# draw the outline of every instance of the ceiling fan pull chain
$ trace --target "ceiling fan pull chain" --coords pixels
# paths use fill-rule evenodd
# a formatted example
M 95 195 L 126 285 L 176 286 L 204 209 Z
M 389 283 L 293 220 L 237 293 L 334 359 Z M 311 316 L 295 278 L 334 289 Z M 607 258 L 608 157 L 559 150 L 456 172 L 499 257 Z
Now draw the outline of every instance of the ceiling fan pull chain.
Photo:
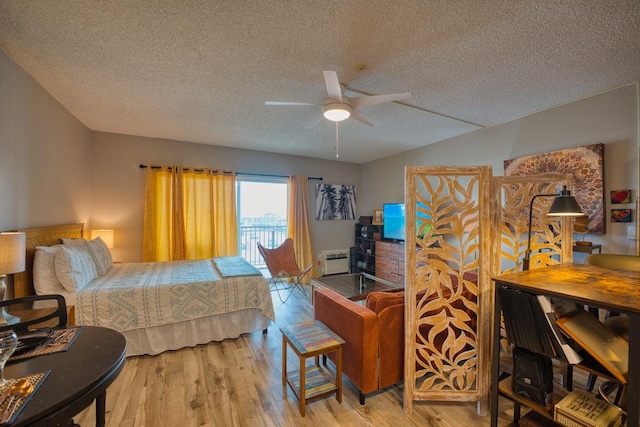
M 336 126 L 336 158 L 339 158 L 339 141 L 338 126 L 338 122 L 335 122 Z

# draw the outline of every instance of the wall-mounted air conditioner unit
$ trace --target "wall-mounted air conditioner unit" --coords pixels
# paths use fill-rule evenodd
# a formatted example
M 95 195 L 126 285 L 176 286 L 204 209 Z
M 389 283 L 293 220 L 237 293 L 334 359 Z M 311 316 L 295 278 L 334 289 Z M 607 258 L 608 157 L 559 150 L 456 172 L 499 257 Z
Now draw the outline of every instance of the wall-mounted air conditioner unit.
M 349 273 L 350 269 L 350 254 L 349 249 L 337 249 L 335 250 L 328 250 L 320 252 L 320 266 L 322 275 L 327 275 L 345 273 Z

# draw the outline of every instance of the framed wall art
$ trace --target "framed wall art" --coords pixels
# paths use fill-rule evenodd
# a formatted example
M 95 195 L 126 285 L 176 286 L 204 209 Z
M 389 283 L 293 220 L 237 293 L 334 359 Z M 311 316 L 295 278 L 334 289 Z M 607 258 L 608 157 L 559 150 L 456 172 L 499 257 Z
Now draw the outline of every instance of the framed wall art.
M 351 185 L 316 184 L 316 220 L 352 220 L 356 218 L 356 185 Z
M 625 208 L 621 209 L 611 209 L 611 222 L 632 222 L 632 209 L 628 209 Z
M 383 224 L 383 210 L 374 210 L 373 223 L 374 224 Z
M 615 191 L 611 191 L 611 204 L 622 204 L 631 203 L 631 190 L 613 190 Z
M 606 231 L 604 205 L 604 175 L 603 171 L 604 157 L 604 144 L 594 144 L 516 158 L 504 161 L 505 176 L 541 175 L 558 173 L 565 174 L 571 174 L 573 188 L 572 193 L 586 215 L 587 224 L 585 229 L 581 229 L 580 232 L 603 235 Z

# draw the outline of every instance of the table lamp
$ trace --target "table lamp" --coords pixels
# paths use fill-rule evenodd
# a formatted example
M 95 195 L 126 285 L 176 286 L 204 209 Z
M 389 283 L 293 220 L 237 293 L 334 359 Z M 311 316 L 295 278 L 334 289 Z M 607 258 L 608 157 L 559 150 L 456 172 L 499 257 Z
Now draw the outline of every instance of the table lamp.
M 6 296 L 6 287 L 5 278 L 7 274 L 13 274 L 25 271 L 26 245 L 26 236 L 24 233 L 12 232 L 4 232 L 0 234 L 0 300 L 4 301 Z M 3 309 L 0 318 L 0 324 L 8 322 L 10 317 Z
M 114 230 L 110 229 L 98 229 L 94 230 L 91 230 L 91 240 L 96 239 L 94 238 L 100 237 L 104 242 L 109 249 L 112 249 L 114 246 Z
M 533 204 L 536 198 L 541 197 L 555 197 L 555 198 L 547 214 L 549 216 L 572 216 L 572 217 L 585 215 L 576 200 L 566 186 L 563 186 L 563 190 L 557 194 L 538 194 L 533 196 L 530 203 L 528 228 L 527 249 L 523 261 L 523 271 L 529 270 L 530 262 L 530 257 L 532 252 L 531 248 L 532 226 Z

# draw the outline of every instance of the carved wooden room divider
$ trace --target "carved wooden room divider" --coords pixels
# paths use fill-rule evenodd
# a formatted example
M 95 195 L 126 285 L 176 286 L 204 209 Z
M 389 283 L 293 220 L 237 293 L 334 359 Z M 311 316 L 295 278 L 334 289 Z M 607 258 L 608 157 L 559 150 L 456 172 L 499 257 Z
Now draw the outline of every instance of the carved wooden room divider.
M 405 252 L 405 361 L 404 410 L 411 413 L 413 400 L 456 401 L 477 401 L 480 415 L 488 415 L 491 357 L 491 324 L 494 308 L 494 288 L 491 276 L 521 269 L 521 260 L 527 245 L 529 205 L 533 194 L 557 194 L 564 185 L 571 186 L 568 175 L 553 175 L 520 177 L 492 177 L 492 168 L 488 166 L 458 167 L 407 166 L 405 170 L 406 243 Z M 571 259 L 571 244 L 561 245 L 561 241 L 571 242 L 571 230 L 565 226 L 566 221 L 545 217 L 553 197 L 536 198 L 533 212 L 531 269 Z M 408 236 L 415 236 L 414 242 Z
M 532 196 L 543 194 L 553 195 L 559 193 L 564 185 L 571 191 L 571 176 L 566 174 L 548 174 L 532 176 L 502 176 L 493 178 L 493 203 L 492 210 L 496 213 L 494 227 L 501 239 L 493 243 L 492 275 L 506 274 L 522 270 L 522 257 L 527 247 L 528 218 Z M 532 221 L 531 256 L 530 269 L 559 264 L 564 260 L 572 261 L 572 244 L 562 245 L 562 241 L 572 242 L 572 220 L 567 217 L 553 217 L 545 215 L 553 201 L 553 197 L 542 197 L 536 199 L 533 204 Z
M 410 412 L 413 400 L 486 401 L 490 378 L 488 370 L 479 367 L 490 367 L 490 324 L 493 302 L 490 274 L 491 248 L 490 244 L 491 220 L 491 168 L 487 166 L 475 167 L 428 167 L 412 166 L 405 169 L 406 249 L 405 282 L 405 370 L 404 403 L 405 411 Z M 416 236 L 413 243 L 409 236 Z

